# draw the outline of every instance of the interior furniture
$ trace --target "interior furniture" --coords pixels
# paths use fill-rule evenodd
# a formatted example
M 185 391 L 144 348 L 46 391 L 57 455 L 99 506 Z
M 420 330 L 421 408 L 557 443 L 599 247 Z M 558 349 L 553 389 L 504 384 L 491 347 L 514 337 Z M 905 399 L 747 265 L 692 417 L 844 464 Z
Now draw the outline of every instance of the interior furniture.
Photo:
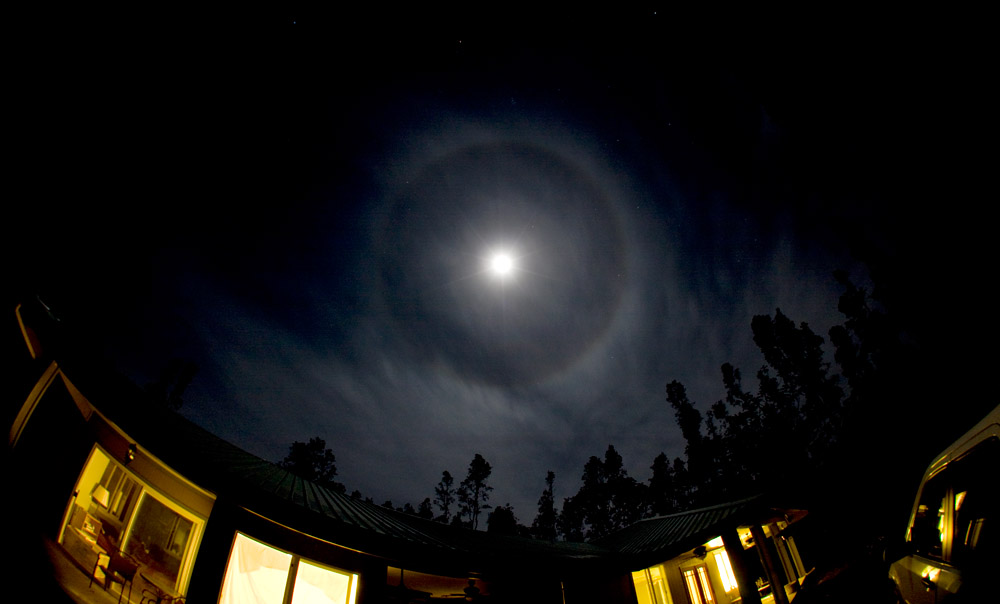
M 132 587 L 135 576 L 139 568 L 139 563 L 128 554 L 118 549 L 111 541 L 102 530 L 97 536 L 97 544 L 107 553 L 99 554 L 91 575 L 90 587 L 95 578 L 99 578 L 99 572 L 103 577 L 103 587 L 107 591 L 112 582 L 121 583 L 121 590 L 119 596 L 119 604 L 125 592 L 125 586 L 128 585 L 129 593 L 127 601 L 130 601 Z

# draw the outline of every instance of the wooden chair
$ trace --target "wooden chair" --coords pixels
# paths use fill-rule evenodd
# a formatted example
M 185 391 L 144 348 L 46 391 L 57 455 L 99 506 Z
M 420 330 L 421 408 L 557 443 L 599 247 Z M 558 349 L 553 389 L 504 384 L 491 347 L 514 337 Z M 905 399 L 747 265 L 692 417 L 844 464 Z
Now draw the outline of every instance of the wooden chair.
M 119 604 L 124 593 L 126 584 L 128 584 L 129 592 L 127 601 L 130 601 L 133 581 L 140 565 L 133 557 L 117 548 L 102 530 L 98 537 L 98 544 L 106 553 L 98 555 L 91 577 L 90 586 L 92 586 L 99 569 L 104 573 L 103 587 L 107 591 L 111 582 L 121 583 L 121 589 L 119 597 Z
M 142 593 L 142 599 L 140 600 L 140 604 L 184 604 L 184 599 L 180 596 L 172 596 L 161 593 L 158 590 L 154 592 L 145 588 Z

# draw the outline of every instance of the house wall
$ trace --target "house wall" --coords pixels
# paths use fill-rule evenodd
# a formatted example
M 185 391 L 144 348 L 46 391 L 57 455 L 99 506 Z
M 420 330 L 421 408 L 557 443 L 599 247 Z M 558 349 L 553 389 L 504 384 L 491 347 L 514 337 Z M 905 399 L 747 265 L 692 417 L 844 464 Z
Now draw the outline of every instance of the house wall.
M 360 576 L 357 603 L 381 601 L 387 569 L 386 561 L 360 552 L 342 547 L 329 541 L 318 539 L 249 511 L 238 502 L 221 495 L 215 505 L 208 522 L 187 594 L 191 601 L 218 601 L 234 539 L 238 532 L 276 548 Z
M 10 491 L 22 495 L 20 502 L 16 503 L 18 520 L 34 527 L 50 539 L 56 540 L 61 530 L 63 516 L 73 497 L 74 485 L 93 444 L 92 438 L 88 435 L 85 421 L 62 379 L 53 379 L 43 393 L 39 391 L 37 400 L 29 400 L 22 404 L 33 407 L 19 434 L 16 447 L 11 452 L 11 483 L 15 485 Z

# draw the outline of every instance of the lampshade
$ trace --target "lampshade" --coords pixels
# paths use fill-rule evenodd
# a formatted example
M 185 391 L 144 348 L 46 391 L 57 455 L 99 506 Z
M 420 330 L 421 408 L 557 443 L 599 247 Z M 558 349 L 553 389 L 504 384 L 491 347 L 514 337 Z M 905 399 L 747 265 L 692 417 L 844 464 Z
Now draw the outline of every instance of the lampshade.
M 97 485 L 92 492 L 91 496 L 93 501 L 101 505 L 102 507 L 107 508 L 109 504 L 110 496 L 109 492 L 103 485 Z

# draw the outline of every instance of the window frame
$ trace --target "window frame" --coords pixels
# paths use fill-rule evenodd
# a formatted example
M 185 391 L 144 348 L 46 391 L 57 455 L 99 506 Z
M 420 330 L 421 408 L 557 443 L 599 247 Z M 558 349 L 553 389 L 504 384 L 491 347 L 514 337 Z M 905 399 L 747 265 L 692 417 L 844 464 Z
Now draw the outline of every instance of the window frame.
M 81 483 L 91 466 L 99 455 L 106 460 L 107 464 L 94 484 L 104 486 L 105 477 L 113 477 L 116 471 L 122 473 L 121 483 L 129 479 L 134 485 L 132 489 L 133 497 L 124 511 L 124 518 L 120 518 L 110 509 L 102 513 L 119 519 L 120 523 L 120 531 L 116 540 L 116 545 L 123 550 L 131 536 L 135 519 L 144 497 L 148 494 L 173 512 L 192 523 L 192 528 L 182 555 L 176 581 L 169 587 L 179 594 L 186 594 L 197 555 L 207 522 L 206 518 L 177 502 L 164 492 L 117 460 L 112 454 L 99 443 L 95 443 L 79 471 L 74 487 L 75 493 L 81 490 Z M 64 529 L 70 521 L 70 516 L 76 497 L 67 504 L 59 534 L 62 535 Z
M 295 587 L 297 583 L 300 562 L 311 566 L 346 577 L 348 581 L 346 604 L 355 604 L 357 600 L 357 595 L 360 578 L 359 573 L 336 567 L 311 558 L 304 557 L 292 551 L 274 545 L 242 531 L 235 531 L 223 575 L 223 581 L 220 585 L 218 602 L 223 602 L 223 598 L 226 592 L 226 582 L 229 576 L 230 566 L 233 562 L 233 556 L 240 538 L 246 539 L 265 547 L 290 557 L 283 591 L 282 604 L 295 604 Z
M 717 601 L 711 583 L 710 574 L 707 563 L 703 563 L 697 565 L 680 568 L 682 583 L 684 584 L 688 599 L 693 604 L 715 604 Z M 692 593 L 691 588 L 692 582 L 698 590 L 697 594 Z M 698 599 L 694 599 L 696 594 Z

